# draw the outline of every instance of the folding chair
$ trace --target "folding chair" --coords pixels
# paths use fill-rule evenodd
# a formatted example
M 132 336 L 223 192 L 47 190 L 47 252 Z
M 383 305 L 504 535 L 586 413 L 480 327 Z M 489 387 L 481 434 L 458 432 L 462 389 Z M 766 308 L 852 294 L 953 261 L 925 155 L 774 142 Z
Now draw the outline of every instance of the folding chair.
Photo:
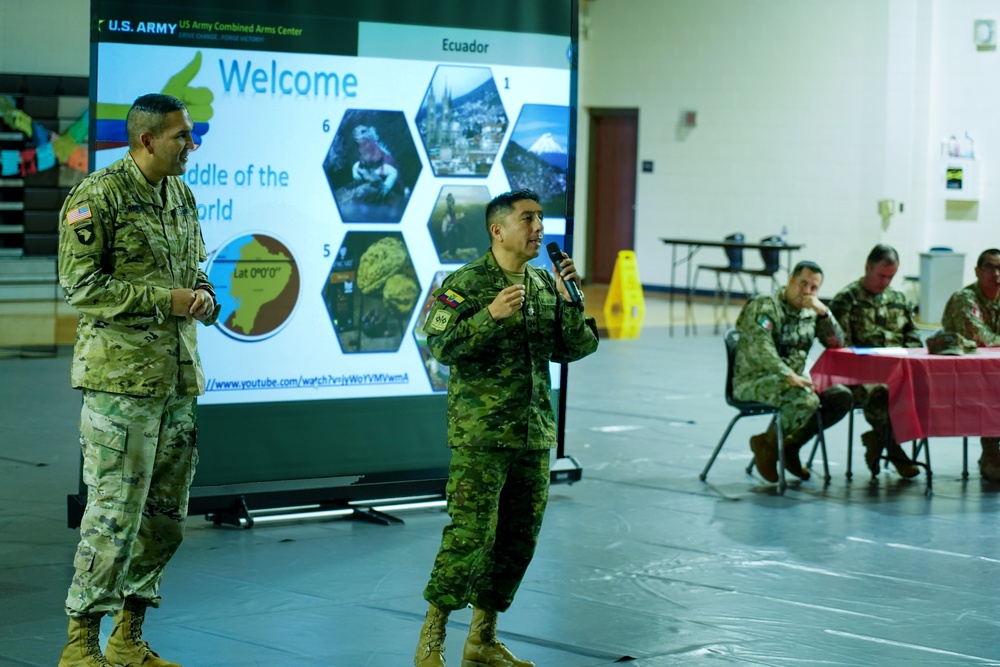
M 787 485 L 785 480 L 783 435 L 778 415 L 780 411 L 779 407 L 753 401 L 744 401 L 734 398 L 732 390 L 736 347 L 739 339 L 739 333 L 731 327 L 723 336 L 727 358 L 727 370 L 725 386 L 725 401 L 739 411 L 729 423 L 700 476 L 700 481 L 705 481 L 708 473 L 738 419 L 748 416 L 770 415 L 777 431 L 779 478 L 779 493 L 783 494 Z M 818 410 L 817 419 L 819 427 L 817 441 L 822 447 L 826 483 L 830 480 L 822 421 Z M 754 464 L 753 460 L 746 468 L 747 475 L 751 473 Z

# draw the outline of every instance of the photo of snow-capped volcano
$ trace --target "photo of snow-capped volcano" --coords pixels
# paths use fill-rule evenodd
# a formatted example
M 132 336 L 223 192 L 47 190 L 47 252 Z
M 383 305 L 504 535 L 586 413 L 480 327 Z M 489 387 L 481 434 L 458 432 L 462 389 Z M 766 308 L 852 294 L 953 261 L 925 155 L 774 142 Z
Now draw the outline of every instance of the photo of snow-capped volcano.
M 568 158 L 569 108 L 565 106 L 526 104 L 522 108 L 501 161 L 512 189 L 528 188 L 539 193 L 544 214 L 550 217 L 565 217 Z

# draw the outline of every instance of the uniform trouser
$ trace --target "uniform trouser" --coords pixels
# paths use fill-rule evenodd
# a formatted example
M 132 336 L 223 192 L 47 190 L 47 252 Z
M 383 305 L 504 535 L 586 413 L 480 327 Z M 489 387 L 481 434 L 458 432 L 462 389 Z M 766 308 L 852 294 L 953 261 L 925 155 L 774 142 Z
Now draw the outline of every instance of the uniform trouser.
M 503 612 L 509 607 L 534 553 L 548 497 L 550 451 L 477 447 L 454 447 L 452 452 L 447 489 L 447 507 L 452 522 L 444 529 L 441 543 L 424 596 L 427 601 L 442 610 L 456 610 L 471 604 L 481 610 Z
M 865 384 L 849 386 L 853 396 L 854 406 L 862 407 L 866 420 L 872 428 L 879 444 L 884 448 L 896 443 L 888 411 L 888 387 L 884 384 Z
M 852 398 L 850 390 L 842 385 L 834 385 L 817 394 L 811 390 L 790 386 L 784 377 L 775 376 L 762 378 L 736 396 L 737 399 L 755 401 L 780 407 L 779 417 L 786 444 L 801 446 L 817 433 L 815 413 L 822 402 L 821 417 L 825 428 L 831 426 L 844 417 L 851 408 Z
M 80 426 L 83 457 L 83 480 L 88 490 L 86 507 L 81 523 L 81 537 L 74 560 L 75 571 L 65 604 L 69 614 L 114 613 L 121 609 L 125 598 L 137 598 L 154 607 L 160 603 L 158 592 L 164 567 L 181 543 L 188 504 L 189 490 L 197 462 L 194 397 L 136 397 L 85 390 Z

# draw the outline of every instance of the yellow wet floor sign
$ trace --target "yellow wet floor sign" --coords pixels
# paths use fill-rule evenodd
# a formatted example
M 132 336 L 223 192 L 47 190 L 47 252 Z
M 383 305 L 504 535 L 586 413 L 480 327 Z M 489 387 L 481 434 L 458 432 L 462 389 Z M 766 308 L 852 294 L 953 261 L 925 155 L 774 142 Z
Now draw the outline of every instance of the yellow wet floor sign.
M 614 268 L 610 286 L 604 305 L 605 326 L 610 338 L 637 338 L 640 332 L 645 312 L 643 292 L 634 252 L 629 250 L 619 251 Z

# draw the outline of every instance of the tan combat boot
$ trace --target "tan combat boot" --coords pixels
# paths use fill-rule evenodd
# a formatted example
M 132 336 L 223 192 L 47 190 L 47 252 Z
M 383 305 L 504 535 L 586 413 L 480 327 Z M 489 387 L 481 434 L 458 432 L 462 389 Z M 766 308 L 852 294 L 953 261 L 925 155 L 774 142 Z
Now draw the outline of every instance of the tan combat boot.
M 754 462 L 761 476 L 768 482 L 775 483 L 779 481 L 777 466 L 778 458 L 778 448 L 776 432 L 769 430 L 765 432 L 751 437 L 750 446 L 754 454 Z
M 809 470 L 803 468 L 799 456 L 799 452 L 802 445 L 791 442 L 786 439 L 784 449 L 784 466 L 786 471 L 803 480 L 809 480 L 811 475 Z
M 115 626 L 109 638 L 105 655 L 108 661 L 123 667 L 182 667 L 177 663 L 164 660 L 151 649 L 146 641 L 142 639 L 142 628 L 147 604 L 142 600 L 126 599 L 122 611 L 115 616 Z
M 996 438 L 985 438 L 981 438 L 982 454 L 979 460 L 979 465 L 981 476 L 989 481 L 997 482 L 1000 481 L 1000 439 Z
M 423 625 L 421 630 L 414 660 L 415 667 L 446 667 L 444 655 L 445 626 L 450 612 L 438 609 L 435 605 L 430 605 Z
M 73 616 L 69 617 L 68 640 L 61 654 L 58 667 L 114 667 L 105 657 L 101 650 L 99 638 L 100 632 L 100 624 L 103 614 L 92 614 L 83 616 Z
M 874 431 L 868 431 L 862 434 L 861 439 L 865 449 L 865 457 L 866 465 L 874 478 L 880 471 L 880 458 L 883 450 L 883 446 L 876 435 Z
M 905 478 L 911 478 L 919 475 L 919 467 L 913 463 L 899 444 L 893 441 L 887 445 L 886 449 L 887 455 L 890 461 L 900 475 Z
M 496 635 L 497 613 L 473 608 L 473 613 L 470 631 L 464 647 L 463 656 L 461 667 L 535 667 L 534 663 L 520 660 L 514 656 L 504 644 L 498 641 Z

